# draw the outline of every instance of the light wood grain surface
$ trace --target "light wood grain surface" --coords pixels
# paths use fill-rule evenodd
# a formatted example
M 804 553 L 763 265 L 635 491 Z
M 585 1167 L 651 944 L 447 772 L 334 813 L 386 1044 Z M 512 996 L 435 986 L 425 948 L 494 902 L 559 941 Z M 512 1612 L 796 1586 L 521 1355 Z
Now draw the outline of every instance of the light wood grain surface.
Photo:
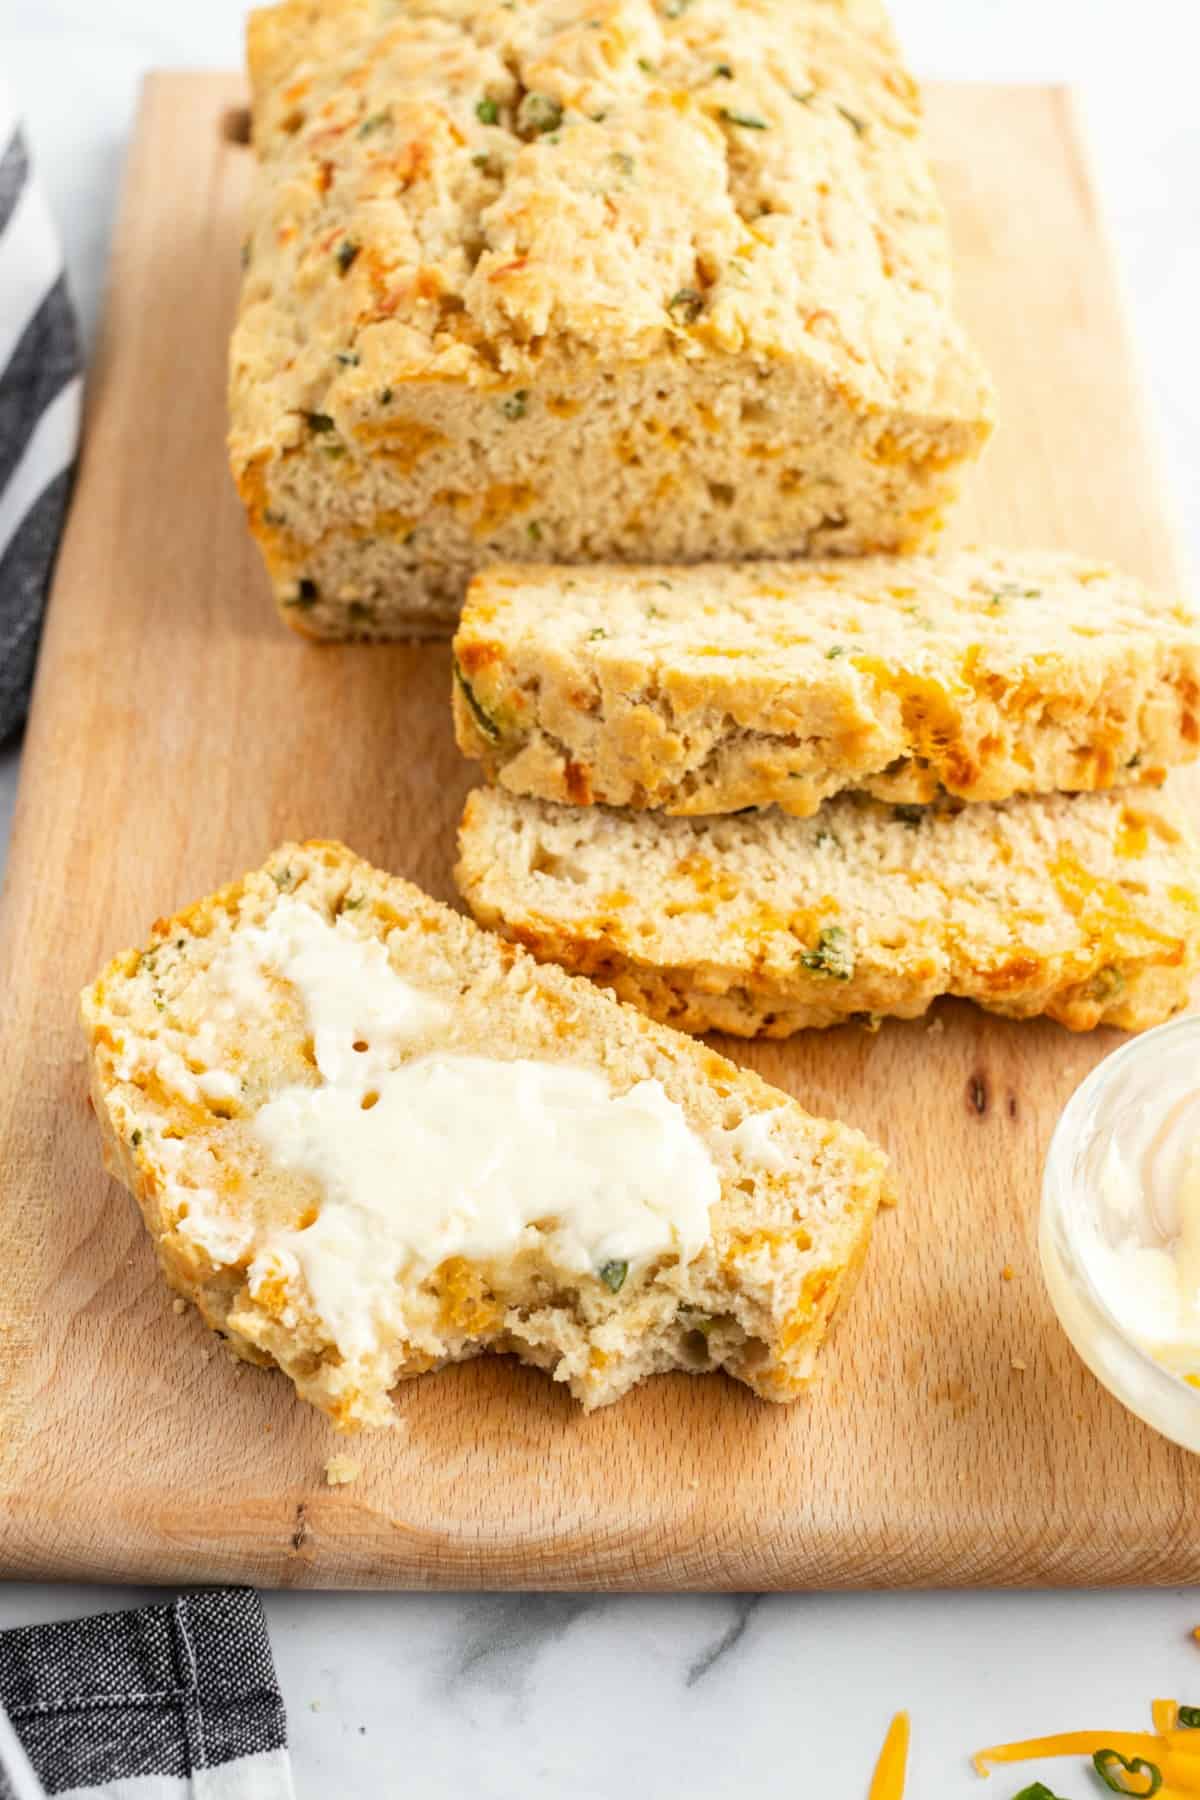
M 808 1401 L 776 1410 L 723 1379 L 663 1378 L 588 1419 L 546 1378 L 498 1360 L 447 1371 L 401 1391 L 402 1430 L 356 1440 L 364 1473 L 349 1489 L 324 1486 L 323 1461 L 344 1444 L 276 1375 L 233 1365 L 197 1320 L 174 1314 L 131 1200 L 104 1177 L 87 1105 L 75 993 L 112 951 L 143 938 L 149 921 L 243 871 L 285 835 L 331 835 L 449 899 L 454 826 L 471 775 L 451 744 L 445 650 L 308 646 L 278 626 L 223 465 L 224 347 L 233 305 L 248 154 L 228 125 L 241 94 L 233 77 L 165 75 L 149 83 L 130 169 L 80 478 L 45 639 L 0 930 L 6 1044 L 0 1064 L 0 1571 L 11 1575 L 335 1585 L 631 1588 L 1196 1581 L 1200 1576 L 1200 1465 L 1120 1411 L 1073 1356 L 1044 1300 L 1034 1255 L 1040 1162 L 1065 1097 L 1117 1037 L 1001 1023 L 960 1005 L 872 1036 L 853 1028 L 731 1051 L 816 1110 L 852 1119 L 892 1150 L 906 1192 L 902 1208 L 880 1222 L 867 1272 Z M 959 256 L 962 305 L 1001 386 L 1001 423 L 957 535 L 1103 552 L 1162 584 L 1177 580 L 1102 232 L 1066 97 L 1060 90 L 952 87 L 930 93 L 931 129 Z

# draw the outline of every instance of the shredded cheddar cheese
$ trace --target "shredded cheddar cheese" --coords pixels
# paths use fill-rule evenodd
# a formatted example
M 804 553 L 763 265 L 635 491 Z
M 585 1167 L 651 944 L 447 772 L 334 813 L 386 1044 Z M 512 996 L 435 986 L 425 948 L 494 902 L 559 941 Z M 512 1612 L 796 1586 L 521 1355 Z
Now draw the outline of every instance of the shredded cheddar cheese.
M 901 1711 L 893 1717 L 884 1740 L 871 1782 L 868 1800 L 903 1800 L 910 1734 L 910 1721 L 908 1713 Z
M 992 1765 L 1073 1755 L 1089 1757 L 1101 1749 L 1116 1749 L 1122 1756 L 1156 1758 L 1164 1749 L 1163 1739 L 1151 1733 L 1074 1731 L 995 1746 L 977 1752 L 972 1759 L 976 1772 L 982 1776 L 990 1775 Z
M 1157 1796 L 1157 1800 L 1182 1800 L 1182 1796 L 1200 1794 L 1200 1730 L 1178 1728 L 1180 1704 L 1172 1699 L 1155 1699 L 1151 1704 L 1153 1733 L 1074 1731 L 995 1746 L 977 1752 L 972 1760 L 977 1773 L 987 1777 L 994 1765 L 1073 1755 L 1116 1763 L 1103 1778 L 1113 1791 Z M 1115 1773 L 1124 1785 L 1117 1788 L 1109 1777 Z

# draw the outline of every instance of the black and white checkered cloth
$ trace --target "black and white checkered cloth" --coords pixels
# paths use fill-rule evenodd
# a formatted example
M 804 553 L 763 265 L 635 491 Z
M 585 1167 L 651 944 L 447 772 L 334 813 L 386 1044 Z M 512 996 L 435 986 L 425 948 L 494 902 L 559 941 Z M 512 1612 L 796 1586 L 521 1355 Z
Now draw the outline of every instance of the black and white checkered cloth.
M 163 1606 L 0 1632 L 0 1800 L 285 1800 L 294 1800 L 283 1702 L 278 1688 L 261 1603 L 248 1589 L 193 1593 Z
M 65 282 L 61 252 L 46 205 L 33 179 L 25 138 L 4 91 L 0 87 L 0 744 L 21 726 L 26 713 L 49 578 L 65 514 L 78 439 L 82 389 L 77 329 Z

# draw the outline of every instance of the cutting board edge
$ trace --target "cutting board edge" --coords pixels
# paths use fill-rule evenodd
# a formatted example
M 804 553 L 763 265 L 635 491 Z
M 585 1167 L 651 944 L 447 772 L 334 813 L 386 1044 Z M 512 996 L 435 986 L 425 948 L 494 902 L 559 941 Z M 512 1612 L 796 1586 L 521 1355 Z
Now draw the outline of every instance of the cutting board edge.
M 768 1592 L 894 1590 L 1028 1589 L 1062 1587 L 1167 1587 L 1200 1584 L 1200 1541 L 1178 1558 L 1138 1541 L 1098 1549 L 1084 1534 L 1056 1543 L 1047 1541 L 1015 1571 L 1003 1544 L 985 1555 L 963 1550 L 950 1567 L 927 1533 L 894 1531 L 889 1559 L 848 1557 L 844 1544 L 747 1546 L 736 1553 L 700 1538 L 673 1553 L 654 1547 L 654 1533 L 631 1534 L 610 1554 L 555 1540 L 485 1545 L 423 1535 L 419 1544 L 389 1545 L 390 1533 L 361 1528 L 379 1518 L 372 1509 L 360 1509 L 349 1490 L 315 1496 L 306 1488 L 254 1534 L 232 1518 L 229 1524 L 246 1546 L 213 1548 L 211 1536 L 164 1538 L 134 1526 L 117 1556 L 95 1540 L 96 1511 L 80 1507 L 49 1520 L 38 1494 L 0 1494 L 0 1580 L 104 1582 L 173 1586 L 202 1582 L 245 1583 L 267 1589 L 307 1588 L 346 1591 Z M 278 1499 L 262 1504 L 273 1512 Z

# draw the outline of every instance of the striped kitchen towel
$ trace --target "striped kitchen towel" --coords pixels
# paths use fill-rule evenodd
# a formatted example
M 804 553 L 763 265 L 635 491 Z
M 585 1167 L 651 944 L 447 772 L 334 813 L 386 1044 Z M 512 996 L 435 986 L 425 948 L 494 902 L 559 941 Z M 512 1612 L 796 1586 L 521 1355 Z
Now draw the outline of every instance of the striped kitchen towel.
M 0 1800 L 247 1800 L 294 1800 L 285 1718 L 260 1600 L 247 1589 L 194 1592 L 167 1604 L 72 1621 L 0 1631 Z
M 64 276 L 62 256 L 46 204 L 33 179 L 26 140 L 6 94 L 0 88 L 0 744 L 24 722 L 50 575 L 65 515 L 78 438 L 82 391 L 78 335 Z

